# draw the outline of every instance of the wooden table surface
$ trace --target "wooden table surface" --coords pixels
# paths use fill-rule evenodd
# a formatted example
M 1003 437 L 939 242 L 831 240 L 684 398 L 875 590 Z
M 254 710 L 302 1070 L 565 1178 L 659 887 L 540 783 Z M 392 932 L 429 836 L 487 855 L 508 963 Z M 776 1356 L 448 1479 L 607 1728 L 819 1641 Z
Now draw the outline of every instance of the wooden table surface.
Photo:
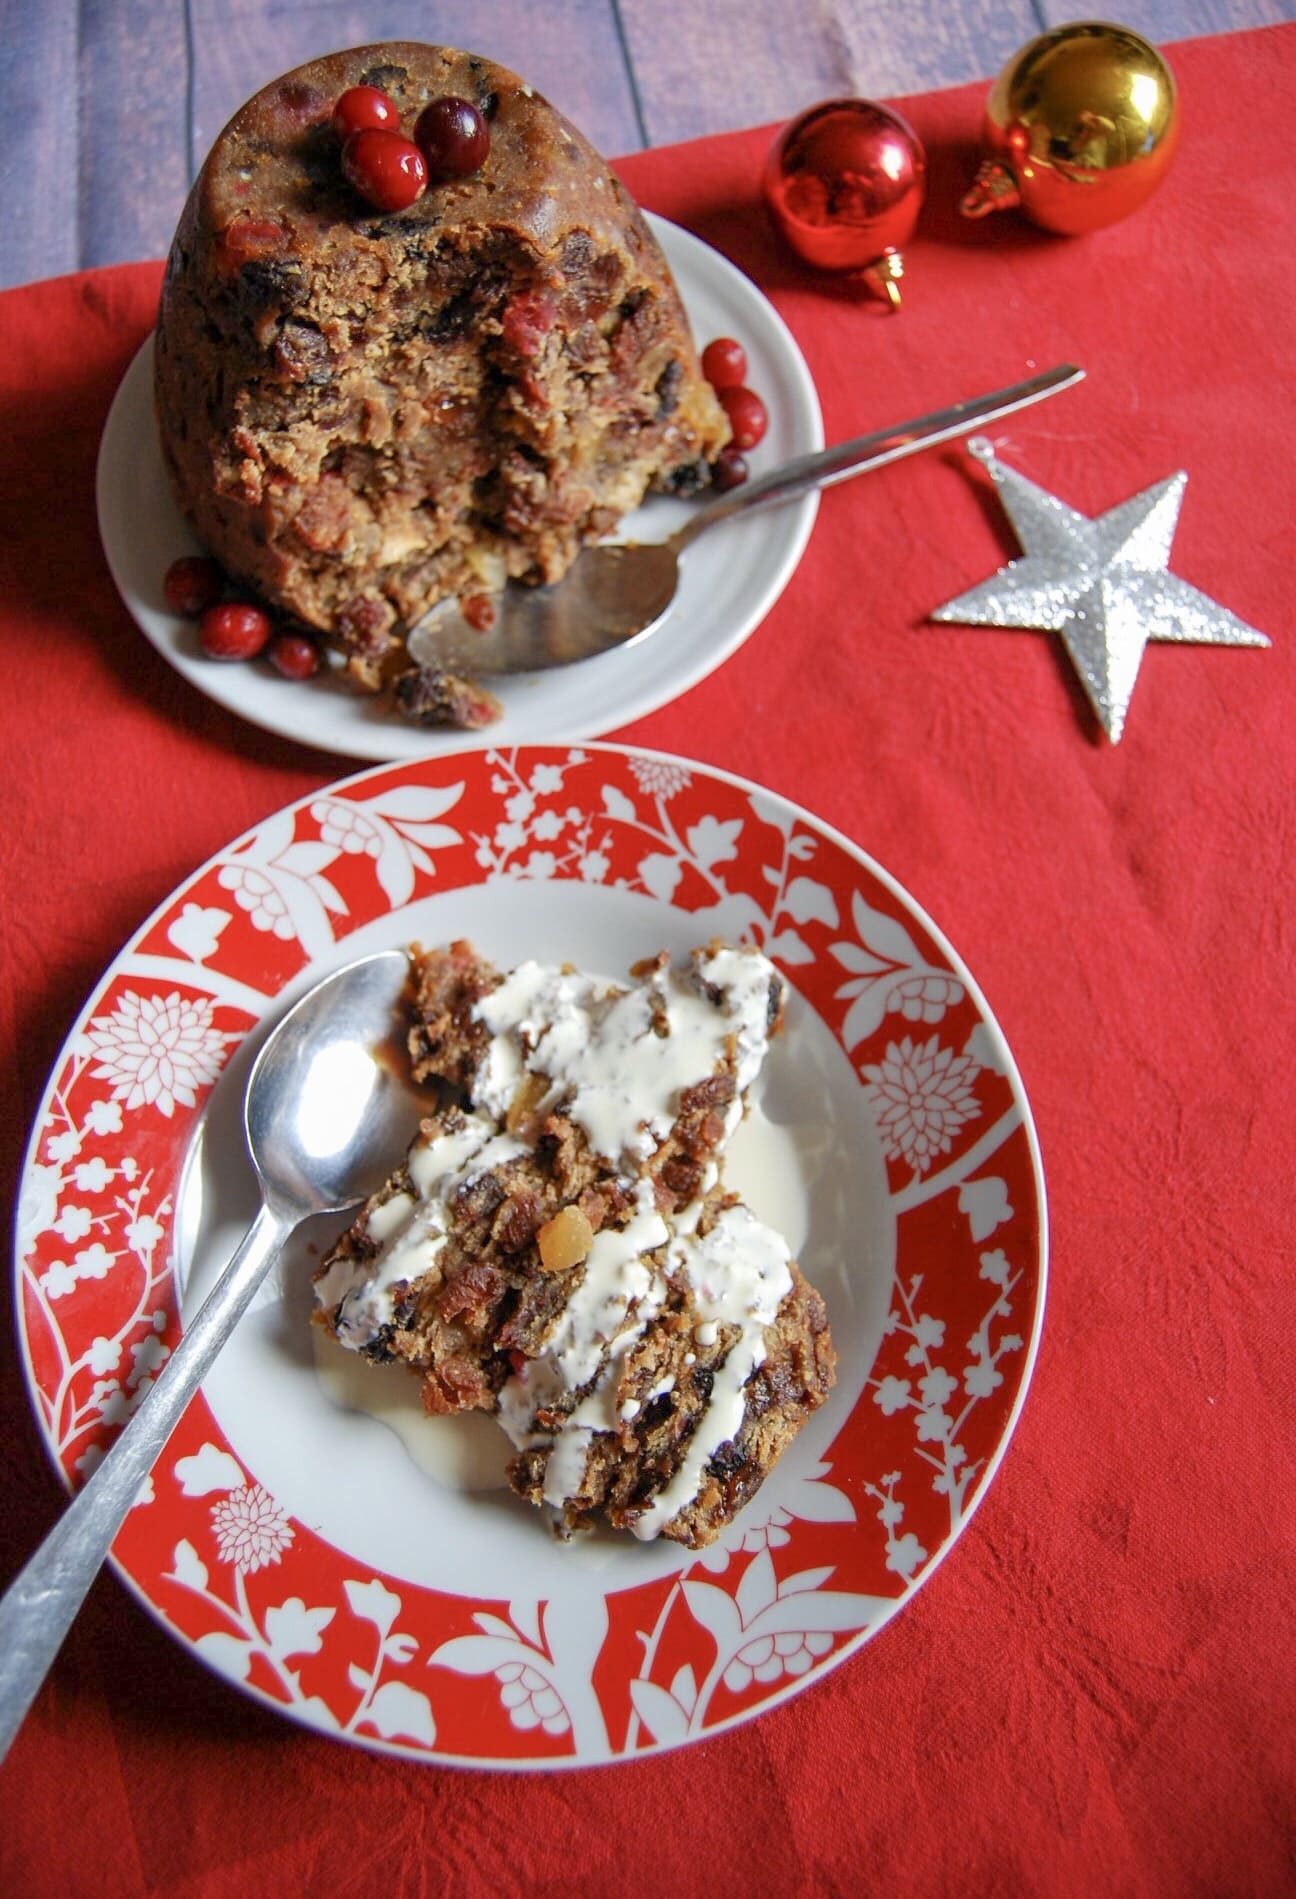
M 320 0 L 0 0 L 0 172 L 8 214 L 0 225 L 0 287 L 96 265 L 164 255 L 189 183 L 218 131 L 246 97 L 279 73 L 327 50 L 390 37 L 467 44 L 525 74 L 609 155 L 784 118 L 823 97 L 846 94 L 888 98 L 992 76 L 1016 49 L 1044 28 L 1084 13 L 1060 0 L 747 0 L 480 0 L 470 12 L 431 0 L 377 0 L 370 7 Z M 1296 0 L 1125 0 L 1114 16 L 1158 43 L 1296 18 Z

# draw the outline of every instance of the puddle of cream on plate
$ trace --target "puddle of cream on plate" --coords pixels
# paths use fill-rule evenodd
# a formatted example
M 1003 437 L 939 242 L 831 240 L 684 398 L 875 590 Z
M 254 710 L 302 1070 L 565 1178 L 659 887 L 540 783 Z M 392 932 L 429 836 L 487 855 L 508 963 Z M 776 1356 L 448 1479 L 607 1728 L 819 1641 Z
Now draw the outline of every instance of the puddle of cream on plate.
M 395 1432 L 415 1465 L 444 1489 L 465 1493 L 506 1487 L 505 1469 L 514 1449 L 495 1417 L 475 1412 L 456 1417 L 428 1417 L 422 1409 L 419 1380 L 403 1365 L 375 1365 L 340 1347 L 317 1327 L 311 1328 L 316 1377 L 328 1400 L 341 1409 L 365 1413 Z M 751 1100 L 748 1113 L 728 1143 L 725 1181 L 762 1221 L 784 1237 L 793 1258 L 797 1258 L 809 1226 L 809 1175 L 793 1127 L 776 1125 L 766 1117 L 758 1100 Z

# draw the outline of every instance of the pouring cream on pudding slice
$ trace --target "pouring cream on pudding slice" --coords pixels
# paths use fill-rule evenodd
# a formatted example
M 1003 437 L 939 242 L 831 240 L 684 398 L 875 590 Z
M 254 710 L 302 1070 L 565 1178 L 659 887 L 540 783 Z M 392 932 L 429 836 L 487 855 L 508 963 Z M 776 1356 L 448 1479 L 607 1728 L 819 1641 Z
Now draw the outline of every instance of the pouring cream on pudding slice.
M 502 976 L 462 943 L 421 957 L 414 987 L 416 1073 L 454 1083 L 462 1102 L 426 1119 L 404 1165 L 366 1207 L 316 1276 L 317 1319 L 339 1342 L 377 1362 L 395 1358 L 422 1375 L 424 1406 L 438 1416 L 494 1411 L 516 1449 L 508 1479 L 522 1496 L 549 1507 L 564 1534 L 601 1517 L 646 1539 L 662 1534 L 695 1548 L 711 1540 L 752 1492 L 831 1384 L 833 1358 L 822 1302 L 801 1276 L 783 1239 L 724 1187 L 723 1161 L 782 1015 L 784 981 L 759 951 L 714 945 L 676 966 L 664 955 L 637 966 L 629 986 L 531 961 Z

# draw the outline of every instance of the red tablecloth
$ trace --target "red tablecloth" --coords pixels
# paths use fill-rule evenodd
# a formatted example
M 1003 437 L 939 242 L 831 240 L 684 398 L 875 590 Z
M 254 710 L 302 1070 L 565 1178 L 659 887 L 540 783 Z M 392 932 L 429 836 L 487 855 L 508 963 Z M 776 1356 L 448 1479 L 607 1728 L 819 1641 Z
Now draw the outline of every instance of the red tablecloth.
M 953 208 L 973 162 L 983 87 L 906 102 L 931 158 L 930 207 L 910 251 L 904 315 L 893 319 L 799 273 L 773 243 L 755 192 L 765 131 L 636 156 L 623 171 L 641 200 L 718 244 L 767 289 L 800 340 L 822 393 L 829 437 L 841 437 L 1072 358 L 1090 372 L 1084 386 L 994 432 L 1022 471 L 1093 515 L 1184 466 L 1191 475 L 1171 567 L 1274 639 L 1264 654 L 1161 645 L 1148 650 L 1121 746 L 1098 738 L 1055 638 L 925 624 L 930 609 L 990 574 L 1016 548 L 961 453 L 929 455 L 827 496 L 805 561 L 770 620 L 721 672 L 626 735 L 761 778 L 858 839 L 927 906 L 971 964 L 1013 1044 L 1035 1107 L 1049 1179 L 1054 1240 L 1050 1305 L 1034 1386 L 1001 1476 L 948 1563 L 874 1643 L 800 1698 L 745 1728 L 682 1753 L 583 1774 L 509 1777 L 407 1766 L 306 1736 L 212 1679 L 101 1578 L 5 1767 L 0 1886 L 21 1893 L 471 1892 L 1261 1892 L 1289 1888 L 1293 1865 L 1293 1604 L 1292 943 L 1296 847 L 1291 588 L 1291 99 L 1296 29 L 1176 47 L 1186 132 L 1169 182 L 1135 219 L 1081 241 L 1051 240 L 1015 219 L 966 226 Z M 173 675 L 136 632 L 113 591 L 97 542 L 91 484 L 97 440 L 114 385 L 151 321 L 159 270 L 151 264 L 35 285 L 0 300 L 4 398 L 3 693 L 4 1165 L 11 1187 L 46 1073 L 91 981 L 152 906 L 223 842 L 347 767 L 241 726 Z M 1 1385 L 6 1575 L 51 1524 L 60 1504 L 9 1352 Z

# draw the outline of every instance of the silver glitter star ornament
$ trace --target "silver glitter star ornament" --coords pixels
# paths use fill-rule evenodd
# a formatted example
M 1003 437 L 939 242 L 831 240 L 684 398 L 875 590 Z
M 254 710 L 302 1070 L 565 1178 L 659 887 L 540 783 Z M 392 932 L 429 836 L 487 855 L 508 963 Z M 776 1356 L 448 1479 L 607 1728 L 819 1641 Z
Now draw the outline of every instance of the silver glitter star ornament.
M 1094 519 L 1082 515 L 1001 462 L 984 436 L 970 439 L 967 450 L 987 467 L 1024 552 L 990 579 L 934 611 L 934 621 L 1059 632 L 1099 721 L 1113 744 L 1120 739 L 1145 646 L 1149 640 L 1228 646 L 1268 647 L 1268 638 L 1166 570 L 1187 476 L 1180 472 Z

